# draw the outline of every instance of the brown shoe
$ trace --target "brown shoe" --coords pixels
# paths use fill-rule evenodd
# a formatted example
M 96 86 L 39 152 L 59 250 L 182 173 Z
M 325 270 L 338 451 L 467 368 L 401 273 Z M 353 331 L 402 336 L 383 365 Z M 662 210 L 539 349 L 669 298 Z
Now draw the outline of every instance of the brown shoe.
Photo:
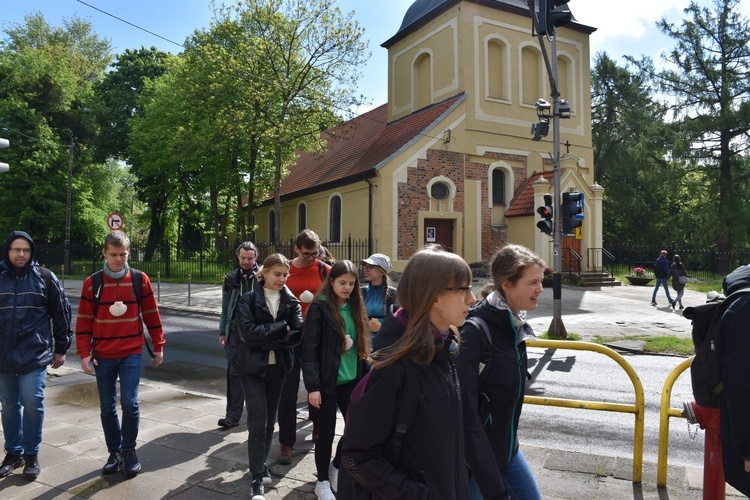
M 292 446 L 281 444 L 280 446 L 280 450 L 279 454 L 277 458 L 277 463 L 281 465 L 287 465 L 291 464 L 292 460 Z

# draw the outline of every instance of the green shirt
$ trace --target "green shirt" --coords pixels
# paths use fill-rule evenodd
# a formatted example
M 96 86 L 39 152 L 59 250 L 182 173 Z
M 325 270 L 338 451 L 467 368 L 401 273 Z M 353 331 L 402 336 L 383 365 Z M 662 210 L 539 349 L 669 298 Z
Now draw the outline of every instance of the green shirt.
M 345 334 L 350 336 L 352 340 L 352 347 L 346 351 L 342 352 L 339 368 L 337 381 L 337 385 L 348 383 L 355 379 L 357 374 L 356 330 L 354 320 L 349 302 L 347 301 L 345 304 L 339 307 L 339 312 L 343 321 Z

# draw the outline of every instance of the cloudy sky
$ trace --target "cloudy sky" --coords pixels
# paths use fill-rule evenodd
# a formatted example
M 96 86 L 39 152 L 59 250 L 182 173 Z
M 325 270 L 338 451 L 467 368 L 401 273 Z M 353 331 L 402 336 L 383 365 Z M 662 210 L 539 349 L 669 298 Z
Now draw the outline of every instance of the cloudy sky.
M 110 38 L 117 53 L 129 48 L 152 46 L 175 53 L 181 51 L 180 45 L 194 29 L 208 27 L 212 14 L 209 0 L 25 0 L 4 2 L 1 27 L 23 22 L 24 14 L 41 11 L 51 25 L 60 26 L 63 19 L 76 15 L 90 20 L 99 35 Z M 658 31 L 655 24 L 661 17 L 678 24 L 684 16 L 684 10 L 690 0 L 629 0 L 625 2 L 614 2 L 606 0 L 570 0 L 569 5 L 579 23 L 598 28 L 591 38 L 591 55 L 606 51 L 614 60 L 626 55 L 649 55 L 657 61 L 660 53 L 671 48 L 673 43 Z M 336 5 L 346 12 L 355 11 L 355 18 L 365 29 L 365 39 L 369 40 L 372 55 L 363 71 L 359 90 L 375 105 L 383 104 L 387 98 L 386 81 L 387 77 L 386 50 L 379 45 L 396 33 L 412 0 L 336 0 Z M 744 16 L 750 17 L 750 0 L 740 0 L 739 9 Z M 705 5 L 714 0 L 698 0 L 698 4 Z

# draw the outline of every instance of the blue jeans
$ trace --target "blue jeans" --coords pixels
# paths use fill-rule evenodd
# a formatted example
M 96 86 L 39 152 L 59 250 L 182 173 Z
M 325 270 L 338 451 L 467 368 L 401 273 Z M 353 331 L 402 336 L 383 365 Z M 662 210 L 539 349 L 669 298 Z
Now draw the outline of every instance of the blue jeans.
M 671 304 L 672 301 L 669 290 L 668 283 L 668 278 L 656 278 L 656 284 L 653 293 L 652 298 L 652 302 L 656 302 L 656 296 L 659 289 L 662 284 L 665 291 L 668 300 Z
M 13 375 L 0 373 L 0 403 L 2 407 L 1 417 L 5 443 L 5 452 L 17 455 L 37 455 L 42 438 L 42 429 L 44 417 L 44 396 L 43 392 L 46 386 L 46 366 L 21 375 Z
M 541 500 L 542 498 L 535 479 L 527 462 L 520 448 L 506 468 L 501 471 L 507 487 L 511 490 L 511 496 L 513 499 L 526 500 Z M 483 500 L 483 497 L 475 480 L 471 479 L 469 484 L 470 488 L 470 500 Z
M 138 388 L 140 380 L 142 360 L 140 354 L 134 354 L 121 358 L 104 359 L 96 358 L 98 364 L 95 369 L 100 402 L 100 415 L 106 443 L 109 452 L 135 450 L 139 424 Z M 122 427 L 119 421 L 116 407 L 117 399 L 117 384 L 118 374 L 120 381 L 120 398 L 122 410 Z

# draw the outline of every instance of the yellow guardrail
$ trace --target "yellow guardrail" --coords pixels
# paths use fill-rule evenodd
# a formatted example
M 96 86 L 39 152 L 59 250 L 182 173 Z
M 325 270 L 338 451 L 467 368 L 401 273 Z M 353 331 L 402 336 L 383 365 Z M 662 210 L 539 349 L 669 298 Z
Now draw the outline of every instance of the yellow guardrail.
M 684 418 L 681 409 L 671 408 L 671 394 L 672 388 L 677 379 L 684 371 L 688 369 L 694 357 L 693 355 L 679 364 L 669 375 L 665 381 L 661 395 L 659 437 L 658 450 L 657 473 L 657 486 L 662 488 L 667 486 L 667 462 L 669 435 L 669 417 L 677 417 Z
M 536 396 L 525 396 L 524 403 L 533 404 L 604 411 L 631 413 L 635 414 L 633 461 L 633 483 L 641 483 L 642 479 L 643 457 L 643 446 L 645 422 L 645 398 L 642 384 L 637 374 L 633 368 L 620 354 L 608 347 L 598 344 L 587 342 L 575 342 L 560 340 L 526 339 L 526 347 L 539 348 L 579 350 L 599 352 L 609 357 L 619 364 L 625 371 L 633 384 L 635 392 L 635 404 L 626 404 L 542 397 Z

